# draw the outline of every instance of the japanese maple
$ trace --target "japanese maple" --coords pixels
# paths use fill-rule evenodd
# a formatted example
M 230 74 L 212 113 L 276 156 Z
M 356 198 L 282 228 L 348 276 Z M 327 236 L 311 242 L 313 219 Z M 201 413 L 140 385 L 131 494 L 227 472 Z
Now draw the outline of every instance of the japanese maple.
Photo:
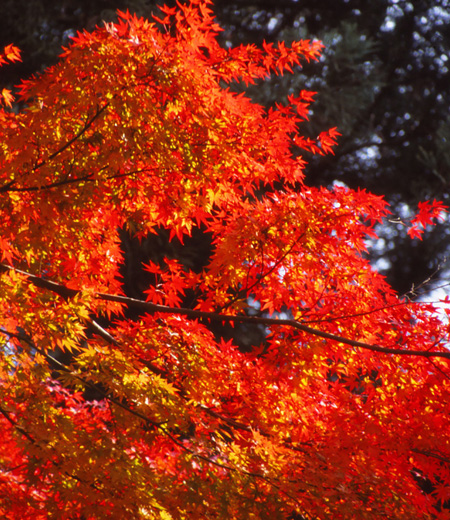
M 253 83 L 272 74 L 280 74 L 320 55 L 321 43 L 307 41 L 222 49 L 207 0 L 194 0 L 176 8 L 162 8 L 162 15 L 150 22 L 119 11 L 119 21 L 76 36 L 58 64 L 20 86 L 21 111 L 11 111 L 12 92 L 2 90 L 0 166 L 0 327 L 2 346 L 0 353 L 0 514 L 6 519 L 146 519 L 309 519 L 450 518 L 444 506 L 450 497 L 450 352 L 446 349 L 449 328 L 431 304 L 418 304 L 397 296 L 369 263 L 365 254 L 366 240 L 388 212 L 381 197 L 339 186 L 330 189 L 309 187 L 304 177 L 306 154 L 331 152 L 338 134 L 334 128 L 312 140 L 299 133 L 314 94 L 305 90 L 268 110 L 229 88 L 235 82 Z M 120 238 L 124 231 L 142 241 L 163 231 L 181 244 L 194 233 L 206 234 L 211 246 L 209 259 L 201 269 L 190 268 L 175 257 L 145 263 L 153 282 L 145 289 L 146 301 L 125 295 L 120 272 L 123 261 Z M 246 351 L 217 333 L 214 324 L 265 326 L 265 341 Z M 411 228 L 414 237 L 444 209 L 439 202 L 424 203 Z M 0 64 L 19 58 L 17 48 L 8 46 L 0 58 Z

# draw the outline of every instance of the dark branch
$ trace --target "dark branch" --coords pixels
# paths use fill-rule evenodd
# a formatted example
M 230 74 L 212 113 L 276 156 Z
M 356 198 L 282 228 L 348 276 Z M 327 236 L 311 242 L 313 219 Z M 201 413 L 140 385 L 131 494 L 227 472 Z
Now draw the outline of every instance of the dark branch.
M 311 327 L 292 319 L 270 318 L 258 317 L 241 315 L 235 316 L 183 308 L 169 307 L 122 296 L 99 293 L 96 294 L 98 298 L 108 301 L 123 303 L 129 306 L 149 312 L 158 312 L 168 314 L 175 314 L 184 315 L 192 318 L 205 319 L 217 321 L 224 321 L 259 324 L 269 326 L 285 326 L 293 328 L 314 336 L 345 344 L 350 346 L 387 354 L 420 356 L 427 358 L 438 357 L 450 359 L 450 352 L 441 352 L 408 350 L 397 348 L 384 347 L 374 344 L 369 344 L 361 341 L 353 340 L 317 329 Z
M 80 182 L 93 180 L 93 172 L 82 177 L 64 180 L 41 186 L 36 186 L 20 188 L 15 188 L 11 187 L 7 189 L 0 189 L 0 191 L 19 192 L 26 192 L 37 191 L 41 190 L 50 189 L 61 186 L 74 183 L 80 183 Z
M 14 428 L 17 431 L 28 440 L 28 441 L 33 444 L 37 444 L 36 443 L 35 439 L 20 426 L 17 423 L 11 416 L 10 413 L 0 406 L 0 412 L 6 419 Z
M 85 133 L 106 109 L 110 105 L 107 103 L 101 107 L 97 107 L 96 113 L 85 123 L 80 131 L 72 138 L 63 145 L 57 150 L 51 154 L 45 159 L 33 167 L 33 171 L 38 169 L 59 155 L 68 148 L 82 136 L 85 134 Z
M 314 336 L 344 344 L 349 346 L 386 354 L 423 357 L 428 359 L 433 358 L 441 358 L 450 359 L 450 352 L 437 351 L 422 351 L 385 347 L 375 344 L 371 344 L 347 338 L 311 327 L 293 319 L 270 318 L 241 315 L 230 315 L 213 312 L 206 312 L 193 309 L 164 306 L 124 296 L 101 293 L 96 293 L 96 297 L 102 300 L 121 303 L 125 305 L 151 313 L 160 313 L 176 315 L 183 315 L 191 318 L 223 322 L 250 323 L 268 326 L 286 326 Z M 10 266 L 0 264 L 0 271 L 14 270 L 26 276 L 35 286 L 51 290 L 65 299 L 71 298 L 80 292 L 57 283 L 16 269 Z M 108 334 L 103 328 L 104 333 Z
M 108 107 L 110 103 L 107 103 L 101 107 L 98 107 L 95 113 L 72 138 L 65 143 L 59 148 L 45 159 L 35 165 L 31 171 L 35 171 L 43 166 L 66 150 L 75 142 L 83 136 L 92 125 Z M 88 180 L 93 176 L 89 174 L 84 177 L 51 183 L 51 184 L 43 186 L 37 186 L 18 188 L 14 188 L 16 181 L 12 180 L 0 187 L 0 192 L 19 192 L 34 191 L 44 189 L 48 189 L 67 184 L 76 182 L 80 182 Z

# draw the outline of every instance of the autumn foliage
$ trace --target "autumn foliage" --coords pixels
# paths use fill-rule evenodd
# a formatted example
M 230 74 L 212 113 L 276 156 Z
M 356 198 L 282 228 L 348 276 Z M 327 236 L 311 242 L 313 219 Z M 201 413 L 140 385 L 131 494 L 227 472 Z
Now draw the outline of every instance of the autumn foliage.
M 308 153 L 329 154 L 338 134 L 334 128 L 312 140 L 299 133 L 314 93 L 303 91 L 267 110 L 229 88 L 236 82 L 253 83 L 272 74 L 280 74 L 319 56 L 321 45 L 312 41 L 222 49 L 216 39 L 218 32 L 206 0 L 193 0 L 175 9 L 164 8 L 152 23 L 119 11 L 119 22 L 77 35 L 56 66 L 20 85 L 20 110 L 8 110 L 14 100 L 10 90 L 2 90 L 0 165 L 0 385 L 0 515 L 6 519 L 380 519 L 450 518 L 445 505 L 450 498 L 450 353 L 447 349 L 449 328 L 430 304 L 417 304 L 397 296 L 367 261 L 365 243 L 388 212 L 381 197 L 343 187 L 311 189 L 303 177 Z M 210 255 L 202 269 L 190 269 L 178 257 L 149 262 L 144 266 L 152 281 L 145 290 L 146 302 L 125 295 L 120 268 L 124 260 L 120 238 L 123 231 L 143 241 L 166 230 L 173 242 L 184 243 L 194 232 L 209 237 Z M 218 333 L 216 325 L 227 327 L 243 325 L 265 327 L 265 340 L 248 352 Z M 423 203 L 409 233 L 414 237 L 443 212 L 441 203 Z M 17 48 L 8 46 L 0 58 L 0 65 L 19 58 Z

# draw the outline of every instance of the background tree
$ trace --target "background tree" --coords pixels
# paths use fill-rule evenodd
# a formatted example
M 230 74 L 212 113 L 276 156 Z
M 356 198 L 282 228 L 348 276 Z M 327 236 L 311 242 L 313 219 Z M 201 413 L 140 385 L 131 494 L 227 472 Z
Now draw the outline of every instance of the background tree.
M 256 81 L 316 59 L 322 47 L 316 42 L 224 48 L 216 41 L 217 29 L 206 2 L 195 1 L 175 9 L 166 7 L 155 25 L 122 11 L 118 23 L 78 34 L 57 65 L 19 87 L 23 110 L 1 110 L 0 227 L 1 266 L 0 303 L 0 380 L 2 384 L 0 462 L 0 511 L 5 518 L 341 518 L 422 518 L 449 518 L 444 509 L 450 485 L 448 328 L 431 305 L 401 300 L 365 258 L 366 242 L 387 213 L 382 197 L 336 184 L 332 189 L 309 186 L 304 179 L 305 161 L 299 151 L 323 155 L 331 151 L 337 135 L 334 127 L 312 139 L 301 134 L 312 95 L 304 89 L 269 110 L 224 86 Z M 152 256 L 138 266 L 151 277 L 131 298 L 121 278 L 127 265 L 120 248 L 137 240 L 153 242 Z M 265 342 L 243 346 L 224 340 L 210 322 L 243 324 L 264 328 Z M 409 235 L 421 237 L 424 227 L 442 215 L 442 203 L 426 201 L 409 224 Z M 208 246 L 189 259 L 189 242 L 199 236 Z M 5 47 L 0 63 L 18 60 L 17 48 Z M 12 94 L 4 88 L 0 101 L 10 107 Z M 423 493 L 421 483 L 428 482 L 433 492 Z M 71 354 L 63 363 L 55 353 Z M 260 316 L 248 315 L 259 307 Z

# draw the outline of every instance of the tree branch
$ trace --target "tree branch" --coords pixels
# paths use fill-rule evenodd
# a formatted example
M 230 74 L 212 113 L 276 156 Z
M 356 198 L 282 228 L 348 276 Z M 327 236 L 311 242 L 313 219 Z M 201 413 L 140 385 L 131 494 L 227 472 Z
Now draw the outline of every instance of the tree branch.
M 8 184 L 12 186 L 6 189 L 2 188 L 0 191 L 19 192 L 28 192 L 49 189 L 69 184 L 77 183 L 85 181 L 91 181 L 94 174 L 90 173 L 82 177 L 64 180 L 41 186 L 35 186 L 19 188 L 12 188 L 14 182 Z
M 34 166 L 31 171 L 36 171 L 67 149 L 75 142 L 83 136 L 92 125 L 108 107 L 110 103 L 105 103 L 102 107 L 98 107 L 94 115 L 90 119 L 86 121 L 82 128 L 69 140 L 54 152 Z M 37 186 L 18 188 L 14 188 L 16 181 L 12 180 L 0 187 L 0 192 L 15 192 L 34 191 L 42 189 L 48 189 L 69 183 L 80 182 L 88 180 L 92 177 L 92 173 L 77 179 L 71 179 L 63 181 L 55 182 L 45 186 Z
M 58 149 L 47 157 L 48 158 L 43 160 L 34 166 L 33 171 L 41 167 L 59 155 L 68 148 L 82 136 L 108 107 L 110 103 L 105 103 L 102 107 L 98 107 L 94 115 L 84 124 L 82 128 L 77 134 Z
M 354 347 L 387 354 L 420 356 L 427 358 L 438 357 L 450 359 L 450 352 L 440 352 L 409 350 L 397 348 L 384 347 L 346 338 L 341 336 L 316 329 L 306 325 L 293 319 L 269 318 L 240 315 L 236 316 L 184 308 L 170 307 L 156 304 L 122 296 L 101 293 L 97 293 L 96 296 L 103 300 L 123 303 L 129 306 L 149 312 L 158 312 L 168 314 L 175 314 L 184 315 L 188 317 L 218 321 L 225 321 L 243 323 L 250 323 L 271 326 L 285 326 L 293 328 L 314 336 L 345 344 Z
M 11 416 L 9 412 L 5 410 L 1 405 L 0 408 L 0 412 L 13 427 L 13 428 L 26 438 L 31 444 L 36 444 L 36 440 L 29 434 L 20 426 L 18 424 Z
M 450 352 L 437 351 L 425 351 L 386 347 L 350 339 L 311 327 L 293 319 L 270 318 L 240 315 L 230 315 L 213 312 L 209 312 L 186 308 L 171 307 L 152 303 L 124 296 L 104 293 L 95 293 L 96 297 L 101 300 L 122 303 L 127 306 L 150 313 L 160 313 L 186 316 L 190 318 L 224 322 L 249 323 L 267 326 L 285 326 L 299 330 L 310 335 L 340 343 L 353 347 L 386 354 L 414 356 L 428 358 L 441 358 L 450 359 Z M 37 287 L 48 289 L 66 299 L 73 297 L 82 291 L 68 288 L 60 284 L 14 268 L 0 263 L 0 271 L 13 270 L 27 277 Z

